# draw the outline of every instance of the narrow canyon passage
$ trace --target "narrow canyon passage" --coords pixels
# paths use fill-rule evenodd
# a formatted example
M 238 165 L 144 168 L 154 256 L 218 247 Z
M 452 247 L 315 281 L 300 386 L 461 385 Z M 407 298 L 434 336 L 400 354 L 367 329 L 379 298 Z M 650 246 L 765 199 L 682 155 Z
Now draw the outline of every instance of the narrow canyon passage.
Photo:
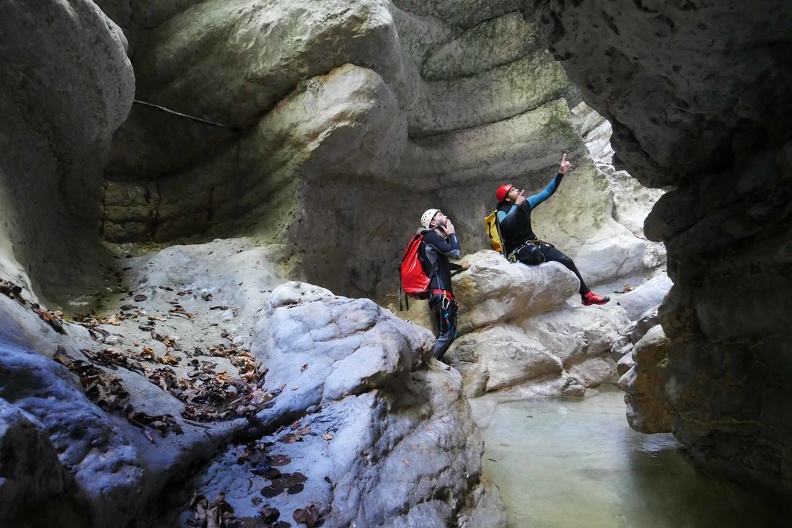
M 734 484 L 708 477 L 696 471 L 680 449 L 680 444 L 669 434 L 644 435 L 629 428 L 625 419 L 623 393 L 609 386 L 597 395 L 583 400 L 510 401 L 502 395 L 492 395 L 470 400 L 474 415 L 485 438 L 484 470 L 500 489 L 509 514 L 508 528 L 629 528 L 721 528 L 790 526 L 791 519 L 761 503 Z

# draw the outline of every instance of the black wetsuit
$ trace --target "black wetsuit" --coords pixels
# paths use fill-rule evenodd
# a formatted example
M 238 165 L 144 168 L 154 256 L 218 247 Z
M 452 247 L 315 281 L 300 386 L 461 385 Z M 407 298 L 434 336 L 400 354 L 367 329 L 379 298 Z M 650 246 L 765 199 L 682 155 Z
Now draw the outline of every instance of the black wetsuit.
M 531 211 L 554 193 L 565 175 L 558 173 L 544 190 L 529 197 L 520 205 L 508 202 L 500 202 L 497 208 L 498 212 L 497 216 L 506 254 L 508 255 L 530 240 L 538 240 L 532 229 L 531 218 Z M 579 294 L 584 295 L 590 291 L 571 258 L 570 258 L 550 244 L 541 242 L 540 247 L 545 260 L 560 262 L 577 276 L 580 282 Z
M 426 272 L 430 279 L 430 286 L 429 307 L 434 311 L 438 335 L 433 352 L 434 358 L 441 359 L 456 338 L 457 330 L 457 318 L 458 306 L 453 296 L 451 277 L 451 269 L 461 269 L 460 265 L 449 263 L 449 258 L 458 259 L 461 255 L 461 249 L 457 236 L 452 234 L 444 238 L 435 231 L 431 230 L 420 230 L 424 235 L 420 250 L 420 256 Z

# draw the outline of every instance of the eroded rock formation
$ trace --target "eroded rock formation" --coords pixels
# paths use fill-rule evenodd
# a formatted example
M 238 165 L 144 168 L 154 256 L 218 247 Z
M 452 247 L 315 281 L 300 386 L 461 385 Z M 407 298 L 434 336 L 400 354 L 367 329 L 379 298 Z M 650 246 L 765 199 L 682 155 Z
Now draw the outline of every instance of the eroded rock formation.
M 102 175 L 113 131 L 124 121 L 131 105 L 134 91 L 134 75 L 125 51 L 126 40 L 119 28 L 90 0 L 82 0 L 68 3 L 54 2 L 33 5 L 20 2 L 4 2 L 0 7 L 3 30 L 0 51 L 2 70 L 0 77 L 0 153 L 0 208 L 3 212 L 0 227 L 0 271 L 3 277 L 56 297 L 67 289 L 72 297 L 97 288 L 92 276 L 98 271 L 100 251 L 96 234 L 103 214 L 101 206 Z
M 342 294 L 380 297 L 396 283 L 394 264 L 420 213 L 430 206 L 443 207 L 454 218 L 469 252 L 487 247 L 480 221 L 494 204 L 494 187 L 508 180 L 519 180 L 528 190 L 538 190 L 551 177 L 564 151 L 578 168 L 549 208 L 536 216 L 537 228 L 584 261 L 594 254 L 632 255 L 616 272 L 611 266 L 592 266 L 592 283 L 643 271 L 646 243 L 613 219 L 608 180 L 595 168 L 569 115 L 569 106 L 578 102 L 577 91 L 536 38 L 536 27 L 518 12 L 516 0 L 489 2 L 290 1 L 262 3 L 246 1 L 171 2 L 166 8 L 141 0 L 122 8 L 119 2 L 101 1 L 129 35 L 137 82 L 137 99 L 232 127 L 226 130 L 136 104 L 114 139 L 113 156 L 106 172 L 104 238 L 116 242 L 251 235 L 265 241 L 284 242 L 291 251 L 293 268 L 307 280 Z
M 665 422 L 703 465 L 763 491 L 764 497 L 790 496 L 792 484 L 788 391 L 792 378 L 787 327 L 792 307 L 790 245 L 792 133 L 790 129 L 792 72 L 787 65 L 791 44 L 789 35 L 792 13 L 787 2 L 626 1 L 592 2 L 548 1 L 522 3 L 529 12 L 538 7 L 537 19 L 551 51 L 581 90 L 585 100 L 613 123 L 615 155 L 636 178 L 650 187 L 674 186 L 655 206 L 645 225 L 646 236 L 667 246 L 669 274 L 675 285 L 659 312 L 665 336 L 670 340 L 662 352 L 638 355 L 639 373 L 632 384 L 657 385 L 648 391 L 663 398 L 673 420 Z M 640 363 L 662 361 L 662 369 Z
M 3 282 L 0 335 L 2 446 L 16 447 L 23 437 L 46 464 L 28 474 L 21 459 L 11 468 L 20 479 L 0 486 L 2 514 L 24 523 L 33 515 L 66 516 L 74 526 L 185 521 L 187 498 L 174 492 L 173 503 L 149 508 L 163 491 L 196 491 L 249 517 L 266 504 L 250 502 L 250 489 L 262 496 L 289 488 L 281 514 L 295 518 L 314 511 L 331 525 L 504 526 L 500 498 L 481 473 L 481 442 L 463 395 L 544 379 L 535 392 L 577 394 L 613 374 L 610 346 L 627 311 L 574 313 L 565 299 L 577 289 L 573 278 L 560 267 L 520 268 L 482 256 L 474 271 L 457 279 L 460 296 L 468 299 L 455 359 L 477 356 L 462 377 L 426 359 L 430 333 L 398 320 L 370 301 L 335 297 L 330 291 L 296 282 L 277 288 L 289 278 L 302 277 L 338 293 L 386 298 L 396 281 L 395 265 L 405 241 L 425 208 L 440 205 L 456 220 L 467 252 L 487 247 L 481 220 L 494 206 L 493 189 L 508 179 L 538 191 L 552 175 L 564 151 L 577 167 L 535 219 L 536 231 L 571 254 L 593 285 L 654 270 L 663 262 L 663 249 L 642 239 L 632 179 L 588 154 L 584 142 L 603 133 L 596 119 L 580 108 L 578 92 L 539 41 L 535 25 L 517 11 L 518 1 L 286 1 L 102 0 L 99 4 L 126 34 L 89 2 L 47 3 L 46 17 L 15 1 L 0 7 L 2 75 L 2 158 L 3 216 L 0 259 Z M 103 292 L 103 311 L 73 324 L 35 304 L 34 290 L 71 304 L 100 305 L 76 298 L 86 283 Z M 111 267 L 97 274 L 99 234 L 118 251 Z M 186 239 L 204 244 L 173 247 L 139 258 L 147 243 Z M 132 74 L 125 47 L 135 68 L 137 99 L 168 109 L 132 104 Z M 515 275 L 533 288 L 511 292 L 504 281 Z M 185 475 L 196 462 L 207 465 L 185 485 Z M 642 181 L 665 185 L 670 181 L 649 171 Z M 244 492 L 229 485 L 243 475 L 252 485 Z M 113 139 L 110 164 L 104 163 L 110 135 L 123 122 Z M 272 456 L 292 463 L 272 473 Z M 246 234 L 256 241 L 216 240 Z M 640 202 L 656 200 L 659 193 L 645 193 Z

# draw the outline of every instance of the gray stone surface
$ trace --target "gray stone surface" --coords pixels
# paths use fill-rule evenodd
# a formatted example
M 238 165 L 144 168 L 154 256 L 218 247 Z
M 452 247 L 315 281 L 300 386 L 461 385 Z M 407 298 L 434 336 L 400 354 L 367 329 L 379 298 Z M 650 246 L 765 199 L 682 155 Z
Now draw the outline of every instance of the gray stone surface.
M 290 281 L 274 290 L 255 332 L 252 350 L 269 366 L 266 388 L 282 388 L 273 407 L 258 414 L 263 422 L 291 417 L 299 421 L 288 430 L 305 431 L 300 442 L 283 441 L 281 430 L 261 441 L 279 441 L 269 453 L 288 456 L 292 462 L 280 471 L 299 472 L 307 477 L 303 492 L 273 500 L 286 520 L 294 510 L 311 503 L 319 504 L 327 526 L 446 526 L 453 524 L 474 528 L 473 519 L 488 519 L 482 526 L 504 526 L 505 514 L 495 489 L 480 474 L 483 444 L 462 391 L 461 377 L 430 358 L 433 341 L 428 332 L 402 321 L 367 300 L 350 300 L 333 296 L 328 290 Z M 234 464 L 234 450 L 217 458 L 196 480 L 196 488 L 208 495 L 231 488 L 228 498 L 238 515 L 255 516 L 256 508 L 250 501 L 250 493 L 267 484 L 266 479 L 248 472 L 251 468 Z M 245 490 L 233 489 L 231 483 L 244 477 L 250 483 Z
M 458 329 L 460 336 L 443 359 L 462 373 L 465 393 L 470 397 L 480 396 L 487 392 L 517 388 L 524 397 L 582 396 L 587 388 L 612 380 L 617 373 L 611 351 L 619 337 L 619 332 L 630 323 L 623 308 L 614 303 L 604 306 L 583 307 L 577 292 L 579 285 L 575 275 L 558 263 L 551 262 L 535 266 L 511 263 L 495 251 L 485 250 L 466 257 L 471 268 L 454 276 L 454 294 L 460 306 Z M 434 331 L 434 320 L 423 301 L 413 301 L 410 310 L 398 315 Z
M 131 105 L 134 91 L 134 76 L 125 51 L 126 40 L 120 30 L 89 0 L 68 2 L 45 0 L 36 4 L 14 1 L 0 4 L 0 62 L 3 66 L 0 83 L 0 153 L 0 204 L 3 220 L 0 230 L 0 277 L 19 279 L 19 267 L 25 269 L 37 294 L 48 291 L 51 297 L 58 297 L 66 282 L 71 295 L 92 285 L 90 277 L 99 270 L 101 251 L 98 245 L 97 231 L 101 216 L 102 172 L 113 131 L 123 122 Z
M 44 425 L 33 416 L 10 404 L 0 397 L 0 462 L 2 466 L 2 477 L 0 477 L 0 519 L 7 518 L 14 514 L 17 509 L 40 502 L 63 492 L 65 476 L 55 449 L 46 432 Z
M 665 275 L 661 275 L 650 280 L 619 297 L 619 303 L 621 307 L 625 309 L 627 317 L 632 321 L 636 321 L 648 310 L 655 308 L 661 303 L 673 285 L 672 281 Z
M 607 178 L 593 167 L 581 138 L 569 121 L 569 97 L 579 98 L 561 70 L 536 40 L 536 27 L 518 11 L 518 2 L 363 2 L 268 2 L 265 8 L 255 3 L 210 1 L 191 6 L 175 1 L 162 8 L 146 0 L 112 8 L 125 28 L 134 26 L 137 97 L 184 113 L 236 127 L 236 133 L 137 106 L 114 140 L 113 157 L 107 171 L 103 235 L 112 242 L 167 241 L 186 236 L 206 238 L 251 235 L 266 241 L 285 242 L 293 248 L 289 263 L 298 277 L 345 295 L 381 297 L 396 284 L 393 263 L 405 243 L 392 226 L 409 226 L 428 206 L 443 206 L 457 220 L 463 243 L 473 251 L 487 247 L 480 220 L 494 204 L 493 190 L 506 179 L 514 179 L 531 191 L 541 190 L 551 178 L 562 152 L 568 152 L 579 169 L 555 200 L 555 208 L 537 216 L 537 228 L 573 253 L 605 269 L 619 259 L 621 273 L 659 263 L 643 257 L 646 244 L 613 220 Z M 609 240 L 616 242 L 587 252 L 586 246 Z M 593 282 L 609 278 L 593 270 Z
M 483 445 L 462 390 L 460 375 L 431 360 L 432 334 L 398 318 L 369 300 L 337 297 L 328 290 L 298 282 L 285 282 L 278 273 L 279 247 L 257 247 L 244 240 L 218 240 L 205 245 L 175 246 L 149 255 L 124 259 L 127 290 L 108 295 L 102 320 L 69 322 L 48 311 L 56 326 L 49 325 L 33 305 L 5 289 L 0 297 L 0 395 L 4 416 L 27 416 L 38 439 L 28 447 L 50 455 L 50 464 L 15 480 L 11 465 L 0 484 L 1 522 L 24 523 L 37 514 L 39 519 L 68 519 L 72 526 L 108 526 L 112 524 L 182 525 L 198 511 L 189 501 L 194 492 L 214 498 L 223 490 L 238 519 L 256 517 L 260 503 L 251 502 L 270 482 L 253 466 L 238 461 L 246 445 L 273 443 L 271 453 L 290 456 L 292 464 L 282 472 L 300 472 L 308 478 L 302 491 L 293 490 L 268 502 L 290 519 L 294 511 L 315 503 L 328 527 L 389 521 L 392 526 L 505 526 L 505 515 L 498 491 L 480 473 Z M 16 445 L 24 420 L 1 419 L 1 446 Z M 189 396 L 213 381 L 224 391 L 204 403 Z M 252 379 L 240 359 L 246 357 L 259 366 Z M 293 431 L 302 431 L 300 441 L 279 440 Z M 114 380 L 96 391 L 91 387 L 99 379 Z M 240 398 L 253 406 L 238 412 Z M 16 503 L 23 492 L 30 501 Z M 200 414 L 216 408 L 218 415 Z
M 788 125 L 792 116 L 792 73 L 786 66 L 792 13 L 787 2 L 770 0 L 748 3 L 739 2 L 521 2 L 528 9 L 539 5 L 536 18 L 548 47 L 580 89 L 587 103 L 612 122 L 616 165 L 651 187 L 675 187 L 659 200 L 643 226 L 648 239 L 664 243 L 668 253 L 668 272 L 675 285 L 659 310 L 662 326 L 670 342 L 665 348 L 667 363 L 662 371 L 647 364 L 642 372 L 658 378 L 647 382 L 652 387 L 666 386 L 654 393 L 671 412 L 674 434 L 707 469 L 735 480 L 786 506 L 792 490 L 792 470 L 789 442 L 788 393 L 775 387 L 788 386 L 792 375 L 787 334 L 792 300 L 789 290 L 790 198 L 792 194 L 792 133 Z
M 650 329 L 636 344 L 632 356 L 634 362 L 629 370 L 620 377 L 619 386 L 626 392 L 625 399 L 627 406 L 627 421 L 633 429 L 646 433 L 670 432 L 673 424 L 672 411 L 667 402 L 667 397 L 665 393 L 669 375 L 667 349 L 668 339 L 663 332 L 662 327 L 658 325 Z

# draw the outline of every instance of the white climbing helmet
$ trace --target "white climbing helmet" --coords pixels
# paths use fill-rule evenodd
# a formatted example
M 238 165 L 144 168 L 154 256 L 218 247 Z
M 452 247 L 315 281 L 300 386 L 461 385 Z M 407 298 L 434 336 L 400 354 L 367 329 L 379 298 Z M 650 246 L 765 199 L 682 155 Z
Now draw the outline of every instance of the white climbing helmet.
M 427 209 L 421 217 L 421 223 L 426 229 L 430 228 L 430 223 L 434 218 L 434 216 L 441 210 L 437 209 Z

